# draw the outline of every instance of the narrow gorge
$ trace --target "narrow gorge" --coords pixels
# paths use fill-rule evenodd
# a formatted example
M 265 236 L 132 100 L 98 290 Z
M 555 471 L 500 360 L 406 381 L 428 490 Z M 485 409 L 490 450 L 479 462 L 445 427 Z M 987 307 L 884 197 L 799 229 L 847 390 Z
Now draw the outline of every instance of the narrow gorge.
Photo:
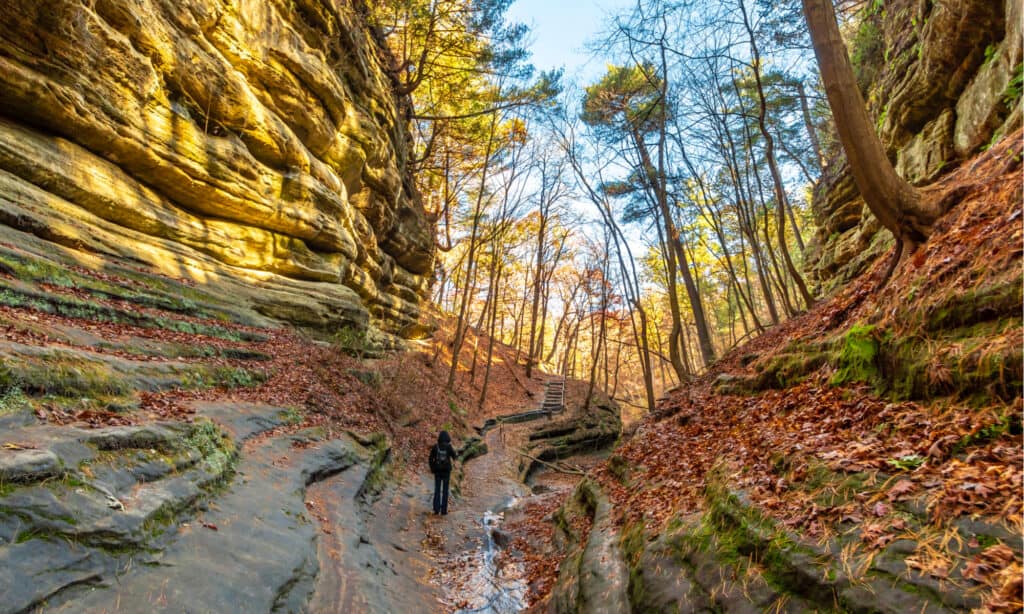
M 1024 153 L 1022 0 L 720 0 L 592 0 L 0 0 L 0 612 L 441 612 L 462 614 L 684 612 L 1019 612 L 1024 606 L 1024 317 Z M 427 462 L 442 432 L 451 437 L 450 511 L 438 509 L 445 471 Z M 844 137 L 850 109 L 867 112 L 860 134 L 881 153 L 866 161 Z M 899 197 L 879 204 L 864 176 L 889 176 Z M 830 38 L 815 30 L 813 15 L 825 15 Z

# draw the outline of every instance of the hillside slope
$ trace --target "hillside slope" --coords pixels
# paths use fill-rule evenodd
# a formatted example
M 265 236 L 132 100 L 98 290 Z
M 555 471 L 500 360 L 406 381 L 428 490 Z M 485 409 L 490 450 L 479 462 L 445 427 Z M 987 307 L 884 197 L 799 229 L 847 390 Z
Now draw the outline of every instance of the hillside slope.
M 559 581 L 542 606 L 557 612 L 585 608 L 597 595 L 638 611 L 748 610 L 935 611 L 1019 611 L 1021 606 L 1022 504 L 1021 386 L 1022 382 L 1021 256 L 1022 248 L 1020 132 L 928 187 L 926 198 L 955 199 L 956 205 L 914 257 L 880 290 L 877 277 L 886 266 L 884 257 L 866 275 L 809 311 L 728 354 L 692 385 L 673 391 L 561 511 L 556 529 L 567 549 Z M 609 560 L 602 575 L 588 571 L 598 553 Z

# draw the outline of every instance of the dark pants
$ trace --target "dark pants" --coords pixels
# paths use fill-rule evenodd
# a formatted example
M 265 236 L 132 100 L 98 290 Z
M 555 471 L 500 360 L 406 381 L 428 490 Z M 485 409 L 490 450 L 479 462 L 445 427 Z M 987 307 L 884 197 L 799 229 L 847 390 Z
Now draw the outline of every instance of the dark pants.
M 450 476 L 450 472 L 439 473 L 434 474 L 435 480 L 435 484 L 433 502 L 433 513 L 447 514 L 448 510 L 449 482 Z

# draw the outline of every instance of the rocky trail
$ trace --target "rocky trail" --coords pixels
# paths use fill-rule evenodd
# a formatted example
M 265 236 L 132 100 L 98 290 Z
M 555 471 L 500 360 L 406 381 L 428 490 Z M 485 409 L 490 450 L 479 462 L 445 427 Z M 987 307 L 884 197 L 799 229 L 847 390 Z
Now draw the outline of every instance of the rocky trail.
M 499 532 L 503 510 L 531 497 L 520 449 L 564 411 L 562 380 L 550 380 L 538 408 L 515 406 L 516 401 L 479 416 L 479 438 L 466 428 L 457 439 L 464 460 L 454 476 L 451 512 L 445 519 L 429 513 L 433 485 L 425 463 L 426 450 L 441 424 L 411 415 L 385 381 L 409 356 L 389 362 L 366 358 L 369 348 L 320 343 L 268 325 L 256 315 L 162 275 L 116 266 L 101 271 L 4 245 L 0 278 L 7 304 L 2 313 L 0 408 L 0 546 L 0 612 L 229 611 L 450 611 L 511 612 L 527 606 L 523 567 L 504 564 L 500 551 L 509 541 Z M 175 294 L 191 301 L 176 311 Z M 438 398 L 442 419 L 453 412 Z M 42 280 L 65 278 L 65 285 L 52 286 Z M 432 387 L 413 383 L 429 396 Z M 537 453 L 554 459 L 558 450 Z

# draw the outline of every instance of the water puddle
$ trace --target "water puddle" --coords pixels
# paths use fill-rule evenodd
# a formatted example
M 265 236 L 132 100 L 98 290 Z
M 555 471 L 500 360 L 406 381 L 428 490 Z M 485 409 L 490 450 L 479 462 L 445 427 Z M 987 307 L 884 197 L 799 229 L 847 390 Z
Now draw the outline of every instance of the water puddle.
M 501 555 L 501 550 L 495 542 L 495 533 L 504 519 L 504 512 L 516 505 L 519 500 L 514 498 L 499 510 L 485 512 L 480 522 L 485 535 L 484 548 L 467 556 L 478 560 L 468 562 L 476 571 L 462 584 L 459 597 L 462 608 L 456 610 L 457 614 L 509 614 L 522 611 L 527 607 L 527 586 L 523 578 L 525 574 L 521 564 Z

